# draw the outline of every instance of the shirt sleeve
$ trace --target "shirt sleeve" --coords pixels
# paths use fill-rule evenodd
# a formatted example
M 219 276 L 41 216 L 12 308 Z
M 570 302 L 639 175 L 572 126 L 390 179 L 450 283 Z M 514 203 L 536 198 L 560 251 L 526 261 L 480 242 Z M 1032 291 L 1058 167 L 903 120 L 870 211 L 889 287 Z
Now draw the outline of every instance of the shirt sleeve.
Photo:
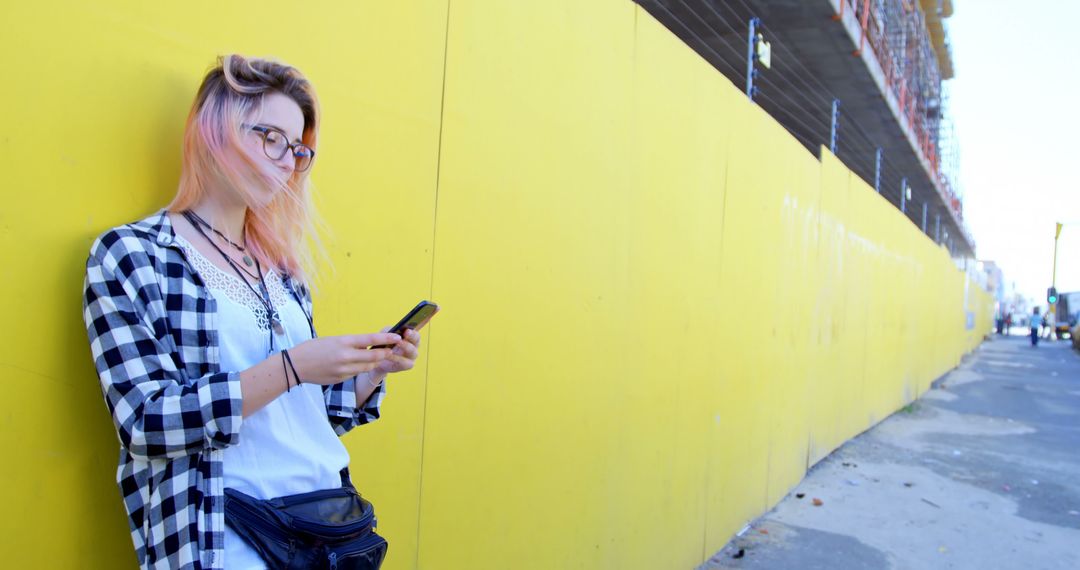
M 374 421 L 380 417 L 380 409 L 382 401 L 385 396 L 385 381 L 374 391 L 363 404 L 358 405 L 356 401 L 355 384 L 358 380 L 354 377 L 334 385 L 324 387 L 324 392 L 329 420 L 334 430 L 340 437 L 355 427 Z
M 354 377 L 343 382 L 333 385 L 322 387 L 329 421 L 337 435 L 342 436 L 357 426 L 372 422 L 379 418 L 381 405 L 386 392 L 385 387 L 385 381 L 361 404 L 356 403 L 355 384 L 358 378 Z M 313 318 L 313 306 L 310 290 L 302 284 L 295 289 L 300 296 L 302 307 L 308 315 L 309 319 Z M 312 331 L 314 338 L 314 327 Z
M 89 257 L 84 285 L 83 313 L 93 358 L 104 397 L 123 447 L 133 456 L 145 459 L 176 458 L 200 452 L 208 448 L 221 448 L 237 443 L 242 416 L 242 398 L 238 372 L 225 372 L 189 379 L 163 341 L 165 314 L 158 317 L 162 335 L 155 334 L 154 320 L 147 313 L 147 306 L 156 301 L 165 307 L 154 266 L 144 248 L 131 247 L 139 238 L 117 235 L 115 230 L 96 240 Z

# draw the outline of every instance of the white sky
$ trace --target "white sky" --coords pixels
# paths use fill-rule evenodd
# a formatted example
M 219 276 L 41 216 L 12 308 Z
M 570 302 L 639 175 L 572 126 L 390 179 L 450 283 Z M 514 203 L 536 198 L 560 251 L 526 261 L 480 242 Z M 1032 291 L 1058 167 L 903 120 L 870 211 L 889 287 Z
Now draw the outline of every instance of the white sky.
M 960 181 L 965 196 L 964 216 L 976 242 L 977 258 L 995 261 L 1002 268 L 1007 282 L 1015 282 L 1020 292 L 1045 305 L 1045 294 L 1051 280 L 1055 222 L 1074 222 L 1064 227 L 1058 246 L 1057 283 L 1058 291 L 1080 291 L 1080 118 L 1080 52 L 1073 33 L 1080 16 L 1080 0 L 953 0 L 955 11 L 948 23 L 956 74 L 948 83 L 952 93 L 951 110 L 958 133 L 961 159 Z

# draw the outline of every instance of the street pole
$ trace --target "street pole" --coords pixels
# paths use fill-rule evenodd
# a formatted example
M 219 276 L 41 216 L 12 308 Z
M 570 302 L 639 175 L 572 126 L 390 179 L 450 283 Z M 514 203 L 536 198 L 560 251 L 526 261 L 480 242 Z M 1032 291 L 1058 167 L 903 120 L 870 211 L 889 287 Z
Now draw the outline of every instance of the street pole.
M 1058 222 L 1056 225 L 1054 248 L 1053 270 L 1052 273 L 1052 281 L 1051 285 L 1056 287 L 1056 266 L 1057 256 L 1058 242 L 1060 234 L 1062 230 L 1063 224 Z
M 1061 223 L 1056 223 L 1055 239 L 1054 244 L 1054 252 L 1051 287 L 1056 289 L 1056 268 L 1058 243 L 1063 224 Z M 1056 303 L 1049 303 L 1049 307 L 1048 312 L 1056 316 L 1055 307 Z

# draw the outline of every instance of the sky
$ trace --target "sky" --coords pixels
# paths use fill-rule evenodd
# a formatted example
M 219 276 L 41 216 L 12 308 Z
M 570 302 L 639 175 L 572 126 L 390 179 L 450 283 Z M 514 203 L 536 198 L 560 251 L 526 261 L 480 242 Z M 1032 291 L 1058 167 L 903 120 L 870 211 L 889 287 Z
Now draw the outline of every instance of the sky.
M 964 196 L 964 217 L 976 243 L 976 256 L 981 260 L 994 260 L 1004 272 L 1006 282 L 1015 282 L 1018 291 L 1045 306 L 1046 288 L 1051 285 L 1055 222 L 1065 222 L 1058 245 L 1056 282 L 1058 291 L 1080 291 L 1080 88 L 1080 47 L 1072 38 L 1080 19 L 1080 0 L 953 0 L 954 14 L 947 21 L 956 77 L 946 83 L 951 94 L 950 108 L 956 126 L 960 150 L 960 183 Z

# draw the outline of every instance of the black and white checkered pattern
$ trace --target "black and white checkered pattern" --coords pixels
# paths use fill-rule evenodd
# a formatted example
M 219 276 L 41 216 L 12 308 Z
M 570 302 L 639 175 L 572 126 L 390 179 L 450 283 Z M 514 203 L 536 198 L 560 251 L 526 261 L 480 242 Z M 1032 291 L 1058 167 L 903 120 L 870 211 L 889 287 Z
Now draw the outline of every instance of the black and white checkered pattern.
M 216 303 L 175 240 L 175 234 L 164 209 L 143 220 L 107 231 L 94 242 L 89 255 L 84 290 L 84 319 L 103 394 L 121 443 L 117 479 L 129 518 L 130 532 L 142 568 L 220 568 L 224 567 L 223 448 L 238 444 L 242 405 L 239 371 L 221 371 Z M 385 390 L 382 386 L 361 407 L 357 407 L 353 379 L 324 389 L 329 421 L 339 435 L 377 418 Z M 312 307 L 308 288 L 285 277 L 285 285 L 310 318 Z

